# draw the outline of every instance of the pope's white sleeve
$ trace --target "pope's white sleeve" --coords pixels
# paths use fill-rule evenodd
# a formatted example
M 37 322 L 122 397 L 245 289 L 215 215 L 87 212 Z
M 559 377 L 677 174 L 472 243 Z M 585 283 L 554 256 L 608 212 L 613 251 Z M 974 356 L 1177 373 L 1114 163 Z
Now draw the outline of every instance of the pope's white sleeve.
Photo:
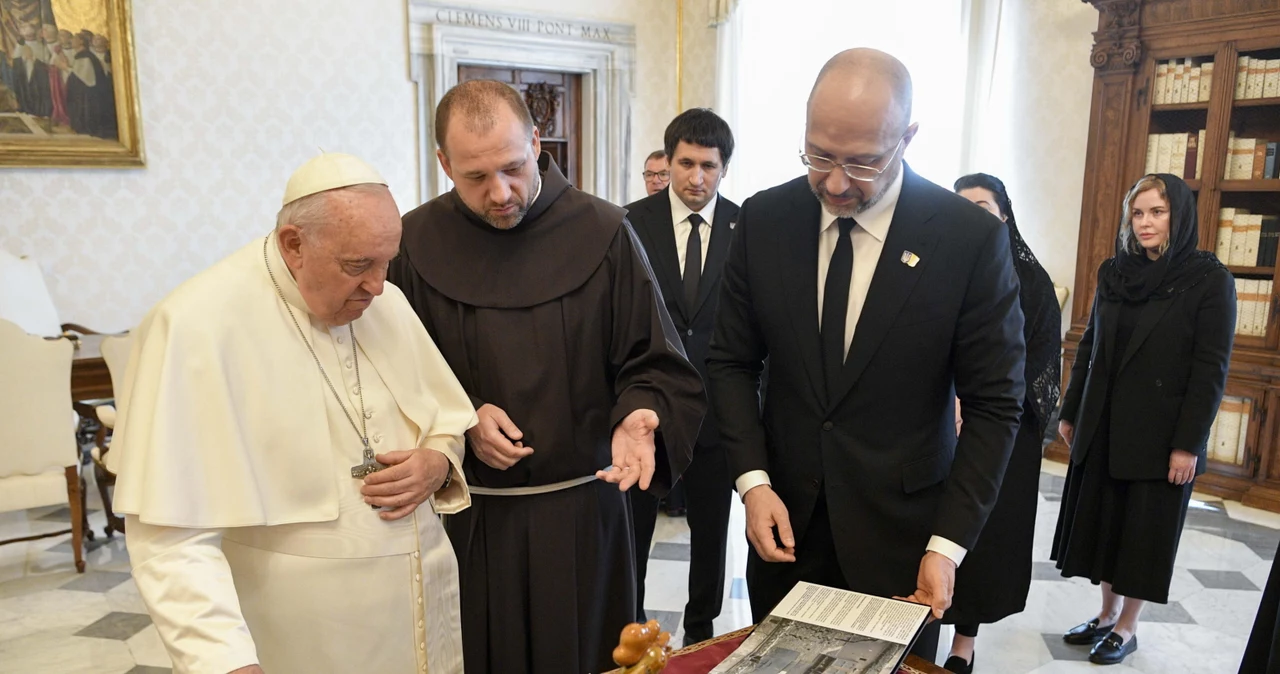
M 136 585 L 178 673 L 201 674 L 223 674 L 258 663 L 255 644 L 242 614 L 229 565 L 221 549 L 222 531 L 215 529 L 193 529 L 148 525 L 129 514 L 126 518 L 126 541 Z

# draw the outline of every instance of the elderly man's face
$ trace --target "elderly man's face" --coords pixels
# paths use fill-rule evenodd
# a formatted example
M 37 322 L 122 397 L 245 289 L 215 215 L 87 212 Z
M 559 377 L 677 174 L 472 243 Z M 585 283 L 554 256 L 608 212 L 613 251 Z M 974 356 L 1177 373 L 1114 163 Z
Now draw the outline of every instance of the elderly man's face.
M 821 81 L 809 104 L 804 153 L 825 158 L 840 164 L 856 164 L 884 170 L 872 181 L 854 180 L 840 167 L 825 173 L 810 169 L 808 175 L 810 186 L 815 195 L 831 213 L 840 217 L 853 217 L 876 204 L 901 170 L 902 155 L 917 130 L 916 125 L 905 125 L 888 84 L 874 79 L 833 75 Z
M 101 35 L 94 35 L 92 39 L 92 47 L 95 51 L 106 52 L 109 47 L 109 43 L 106 37 Z
M 71 49 L 73 45 L 73 35 L 68 31 L 59 31 L 59 39 L 61 46 L 65 49 Z
M 29 41 L 34 40 L 37 36 L 37 30 L 35 26 L 31 24 L 22 24 L 20 28 L 20 33 L 25 41 Z
M 452 118 L 446 133 L 445 147 L 437 151 L 437 156 L 446 174 L 454 181 L 457 193 L 467 207 L 493 227 L 500 229 L 512 229 L 520 223 L 532 204 L 537 186 L 540 140 L 537 128 L 530 135 L 515 113 L 506 104 L 498 104 L 497 123 L 487 131 L 472 131 L 462 119 Z
M 383 291 L 389 263 L 398 253 L 402 229 L 399 211 L 388 190 L 383 188 L 370 192 L 336 190 L 321 194 L 321 198 L 329 200 L 330 220 L 317 226 L 310 232 L 305 232 L 290 224 L 282 226 L 279 234 L 281 252 L 294 276 L 302 296 L 311 312 L 329 326 L 345 325 L 358 318 Z
M 59 42 L 59 36 L 58 29 L 54 26 L 45 24 L 42 29 L 42 37 L 47 44 L 55 44 Z

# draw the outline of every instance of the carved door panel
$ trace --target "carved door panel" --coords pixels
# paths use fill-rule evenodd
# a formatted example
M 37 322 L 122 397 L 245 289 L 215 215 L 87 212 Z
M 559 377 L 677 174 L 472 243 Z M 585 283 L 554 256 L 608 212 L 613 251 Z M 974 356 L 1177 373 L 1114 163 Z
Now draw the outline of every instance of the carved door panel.
M 521 92 L 531 111 L 535 125 L 540 129 L 542 149 L 550 154 L 572 184 L 581 189 L 581 74 L 481 65 L 459 65 L 459 82 L 477 79 L 492 79 L 506 83 Z

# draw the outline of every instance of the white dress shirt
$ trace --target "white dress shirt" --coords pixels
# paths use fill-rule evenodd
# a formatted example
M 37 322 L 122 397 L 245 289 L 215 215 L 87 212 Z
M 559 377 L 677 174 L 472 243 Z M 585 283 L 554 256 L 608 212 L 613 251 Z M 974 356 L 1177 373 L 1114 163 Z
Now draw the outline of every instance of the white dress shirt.
M 694 212 L 678 197 L 674 190 L 668 189 L 678 258 L 678 268 L 683 275 L 688 241 L 692 228 L 689 218 Z M 700 269 L 704 269 L 707 256 L 711 231 L 718 198 L 718 192 L 711 199 L 701 210 L 696 211 L 703 219 L 703 223 L 699 225 L 699 229 L 701 248 L 701 265 Z
M 901 171 L 875 205 L 854 217 L 857 223 L 851 232 L 854 259 L 844 334 L 844 351 L 847 356 L 865 300 L 889 230 L 900 194 L 905 171 Z M 819 226 L 817 282 L 817 303 L 819 328 L 822 314 L 826 277 L 839 237 L 838 217 L 823 206 Z M 959 566 L 967 550 L 950 540 L 934 535 L 925 549 L 940 553 L 954 561 Z M 751 488 L 772 484 L 766 471 L 758 470 L 745 473 L 737 478 L 736 487 L 740 497 L 744 497 Z

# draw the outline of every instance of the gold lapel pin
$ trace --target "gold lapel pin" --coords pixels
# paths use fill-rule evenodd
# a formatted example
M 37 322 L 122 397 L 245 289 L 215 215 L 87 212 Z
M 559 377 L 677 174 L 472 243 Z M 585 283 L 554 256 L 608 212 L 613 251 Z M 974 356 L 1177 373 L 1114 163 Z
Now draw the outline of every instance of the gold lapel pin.
M 909 251 L 904 250 L 901 256 L 900 261 L 910 267 L 915 268 L 921 259 L 917 255 Z

